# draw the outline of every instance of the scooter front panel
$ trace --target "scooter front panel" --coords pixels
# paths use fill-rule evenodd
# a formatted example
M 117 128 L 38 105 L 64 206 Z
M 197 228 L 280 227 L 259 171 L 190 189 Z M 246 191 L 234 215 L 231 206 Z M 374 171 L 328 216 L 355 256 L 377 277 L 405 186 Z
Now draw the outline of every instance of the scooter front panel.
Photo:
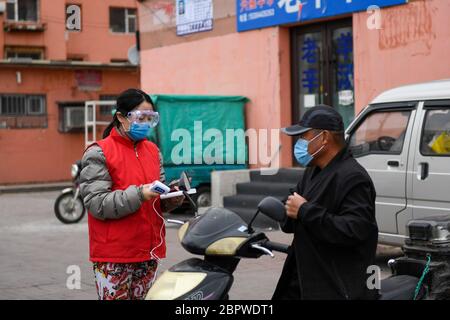
M 233 282 L 233 276 L 225 270 L 211 263 L 195 258 L 181 262 L 174 266 L 164 273 L 161 277 L 157 279 L 155 283 L 150 290 L 146 298 L 148 300 L 218 300 L 225 299 Z

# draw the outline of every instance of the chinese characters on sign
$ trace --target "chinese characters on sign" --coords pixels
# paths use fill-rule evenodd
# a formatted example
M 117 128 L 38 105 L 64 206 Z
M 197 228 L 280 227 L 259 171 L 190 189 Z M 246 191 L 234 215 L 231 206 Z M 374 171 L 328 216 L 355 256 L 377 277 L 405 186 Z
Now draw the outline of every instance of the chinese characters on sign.
M 354 86 L 353 79 L 353 72 L 354 68 L 353 61 L 353 38 L 351 32 L 341 32 L 335 41 L 337 60 L 337 69 L 336 73 L 337 77 L 337 82 L 338 100 L 340 105 L 347 106 L 352 105 L 354 101 L 353 98 L 353 90 Z
M 364 11 L 370 6 L 375 5 L 379 7 L 384 7 L 408 3 L 408 0 L 236 0 L 237 12 L 237 28 L 239 32 L 244 31 L 297 22 L 310 20 L 325 17 L 335 16 L 353 12 Z
M 308 94 L 312 94 L 317 92 L 319 87 L 319 70 L 317 66 L 318 60 L 319 49 L 316 40 L 311 37 L 305 37 L 302 48 L 302 54 L 301 59 L 303 63 L 302 64 L 304 67 L 302 73 L 302 86 Z
M 213 5 L 212 0 L 176 0 L 176 15 L 177 35 L 181 36 L 193 33 L 212 30 L 213 26 Z
M 352 90 L 353 86 L 351 82 L 353 75 L 353 38 L 351 32 L 342 33 L 341 34 L 337 41 L 337 47 L 336 52 L 338 56 L 338 67 L 337 65 L 338 73 L 338 91 L 347 90 Z
M 282 23 L 279 11 L 283 11 L 287 14 L 296 14 L 299 21 L 300 17 L 302 6 L 301 0 L 296 0 L 293 2 L 289 0 L 237 0 L 238 31 L 248 30 L 270 25 L 274 25 Z M 250 26 L 258 23 L 255 21 L 266 21 L 266 25 L 264 25 L 246 28 L 245 26 Z

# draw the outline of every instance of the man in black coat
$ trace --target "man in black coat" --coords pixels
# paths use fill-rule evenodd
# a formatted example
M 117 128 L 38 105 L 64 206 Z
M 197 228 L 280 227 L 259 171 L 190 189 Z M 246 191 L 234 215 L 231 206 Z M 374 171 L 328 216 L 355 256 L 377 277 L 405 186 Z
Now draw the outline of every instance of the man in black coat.
M 342 117 L 333 107 L 321 105 L 308 110 L 298 125 L 282 129 L 285 134 L 299 137 L 294 149 L 295 156 L 300 165 L 307 167 L 294 193 L 287 198 L 286 205 L 287 217 L 282 226 L 282 231 L 295 234 L 280 278 L 273 299 L 375 299 L 378 295 L 377 290 L 370 290 L 367 285 L 367 280 L 371 274 L 367 274 L 367 268 L 374 264 L 378 237 L 378 229 L 375 217 L 375 201 L 376 195 L 373 183 L 367 172 L 352 156 L 346 147 Z

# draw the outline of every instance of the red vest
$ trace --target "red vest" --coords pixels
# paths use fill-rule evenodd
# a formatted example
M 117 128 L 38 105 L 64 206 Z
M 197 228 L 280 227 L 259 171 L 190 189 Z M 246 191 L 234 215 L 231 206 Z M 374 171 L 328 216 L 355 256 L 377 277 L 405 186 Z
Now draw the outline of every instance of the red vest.
M 154 206 L 161 216 L 160 199 L 145 201 L 138 211 L 118 220 L 98 220 L 89 213 L 88 218 L 90 249 L 90 260 L 94 262 L 104 262 L 127 263 L 147 261 L 153 259 L 150 254 L 151 250 L 158 246 L 152 253 L 160 258 L 164 258 L 166 253 L 165 238 L 165 228 L 162 219 L 158 216 L 153 207 L 155 201 Z M 125 190 L 131 185 L 139 186 L 143 184 L 147 184 L 160 179 L 160 170 L 159 151 L 156 145 L 148 141 L 138 142 L 135 147 L 132 141 L 121 136 L 114 128 L 106 139 L 97 142 L 106 157 L 106 164 L 112 180 L 112 190 Z

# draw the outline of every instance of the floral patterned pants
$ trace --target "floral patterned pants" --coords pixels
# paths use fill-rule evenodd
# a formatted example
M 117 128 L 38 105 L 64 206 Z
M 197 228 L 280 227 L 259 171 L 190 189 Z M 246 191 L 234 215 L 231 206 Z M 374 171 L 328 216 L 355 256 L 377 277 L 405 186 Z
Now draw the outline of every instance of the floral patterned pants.
M 136 263 L 117 263 L 95 262 L 93 266 L 95 277 L 97 291 L 99 300 L 143 300 L 151 286 L 156 275 L 157 263 L 154 259 L 149 261 Z

